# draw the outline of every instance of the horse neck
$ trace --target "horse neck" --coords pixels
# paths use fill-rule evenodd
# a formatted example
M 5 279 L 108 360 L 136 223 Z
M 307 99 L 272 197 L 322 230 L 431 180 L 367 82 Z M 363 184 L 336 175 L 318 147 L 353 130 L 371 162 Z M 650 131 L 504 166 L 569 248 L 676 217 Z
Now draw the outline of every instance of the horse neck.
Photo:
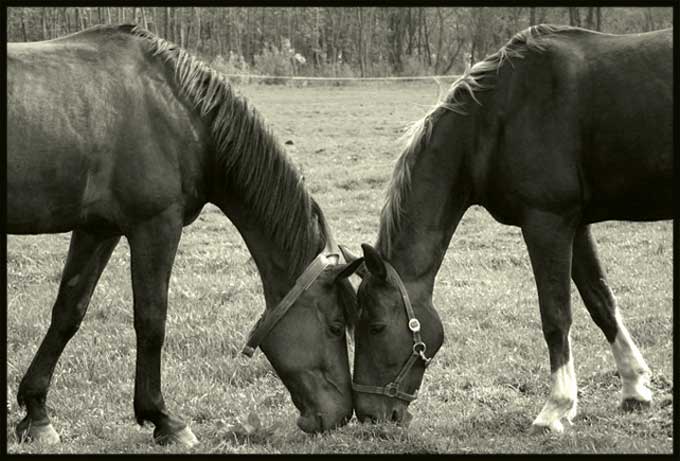
M 461 126 L 466 120 L 458 114 L 446 113 L 438 120 L 430 138 L 416 155 L 411 170 L 411 183 L 402 208 L 401 223 L 386 249 L 379 240 L 378 244 L 385 258 L 392 263 L 406 285 L 413 298 L 424 297 L 427 301 L 431 300 L 434 281 L 452 237 L 463 215 L 470 204 L 471 192 L 470 183 L 466 170 L 466 155 L 470 147 L 462 136 L 456 134 L 464 131 Z
M 293 257 L 269 235 L 263 231 L 263 226 L 239 203 L 232 199 L 225 197 L 221 200 L 215 200 L 216 204 L 235 226 L 244 240 L 251 254 L 260 274 L 267 309 L 274 307 L 290 290 L 301 273 L 316 255 L 323 244 L 323 238 L 317 225 L 313 227 L 317 230 L 312 233 L 313 237 L 301 247 L 305 254 L 303 259 L 304 267 L 297 267 Z

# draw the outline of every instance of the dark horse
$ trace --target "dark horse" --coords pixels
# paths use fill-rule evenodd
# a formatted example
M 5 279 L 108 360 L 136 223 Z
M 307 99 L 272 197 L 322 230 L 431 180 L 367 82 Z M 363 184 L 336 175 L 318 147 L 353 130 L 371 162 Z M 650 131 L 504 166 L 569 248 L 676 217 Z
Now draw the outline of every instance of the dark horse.
M 281 302 L 304 270 L 333 241 L 321 211 L 305 188 L 302 177 L 259 114 L 230 86 L 225 77 L 183 50 L 133 25 L 95 27 L 60 39 L 33 43 L 8 44 L 8 109 L 7 232 L 21 234 L 73 232 L 49 329 L 18 389 L 18 401 L 28 412 L 17 428 L 18 437 L 54 442 L 60 440 L 47 417 L 46 397 L 55 366 L 67 342 L 78 330 L 98 279 L 121 236 L 126 236 L 130 247 L 137 351 L 134 408 L 137 422 L 155 424 L 154 439 L 159 442 L 177 441 L 192 446 L 197 440 L 183 421 L 167 411 L 161 391 L 161 351 L 164 339 L 169 277 L 183 227 L 194 221 L 207 201 L 217 205 L 237 227 L 252 255 L 262 278 L 267 313 Z M 317 432 L 343 424 L 352 416 L 351 384 L 345 339 L 345 310 L 355 300 L 352 286 L 338 275 L 345 265 L 322 263 L 323 269 L 271 331 L 261 341 L 261 348 L 283 381 L 301 414 L 297 424 L 306 432 Z
M 609 342 L 623 383 L 623 407 L 650 404 L 652 395 L 647 383 L 651 372 L 628 332 L 600 264 L 589 224 L 607 220 L 651 221 L 672 218 L 672 138 L 672 29 L 635 35 L 609 35 L 576 28 L 541 25 L 517 33 L 502 49 L 467 70 L 452 86 L 445 99 L 411 127 L 409 143 L 397 162 L 381 219 L 376 249 L 363 244 L 365 266 L 357 297 L 361 313 L 355 331 L 354 406 L 359 419 L 402 419 L 421 382 L 427 362 L 443 343 L 443 328 L 432 302 L 433 283 L 455 229 L 467 208 L 474 203 L 485 207 L 498 222 L 520 227 L 529 253 L 537 287 L 543 332 L 549 351 L 552 386 L 547 402 L 534 421 L 532 429 L 561 431 L 563 417 L 570 421 L 576 413 L 577 387 L 570 346 L 570 278 L 573 279 L 590 314 Z

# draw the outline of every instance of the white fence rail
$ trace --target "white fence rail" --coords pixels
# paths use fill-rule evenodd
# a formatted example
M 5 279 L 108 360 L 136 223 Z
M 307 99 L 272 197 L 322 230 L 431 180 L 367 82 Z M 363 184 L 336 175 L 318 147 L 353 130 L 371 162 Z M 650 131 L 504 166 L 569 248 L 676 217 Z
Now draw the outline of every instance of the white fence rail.
M 416 80 L 424 80 L 455 79 L 459 77 L 458 75 L 444 75 L 422 76 L 409 76 L 387 77 L 321 77 L 289 76 L 279 76 L 252 74 L 223 74 L 227 77 L 232 78 L 255 79 L 273 79 L 299 81 L 383 81 Z

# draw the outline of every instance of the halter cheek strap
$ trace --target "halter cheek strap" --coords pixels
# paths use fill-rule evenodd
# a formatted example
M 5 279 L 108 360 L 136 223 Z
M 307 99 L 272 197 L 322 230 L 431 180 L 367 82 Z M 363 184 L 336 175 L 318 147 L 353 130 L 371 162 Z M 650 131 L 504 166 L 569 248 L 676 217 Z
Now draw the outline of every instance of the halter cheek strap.
M 385 261 L 385 265 L 387 269 L 392 275 L 399 289 L 404 307 L 408 318 L 408 328 L 412 332 L 413 342 L 412 353 L 402 367 L 400 371 L 393 381 L 382 387 L 359 384 L 352 382 L 352 387 L 354 391 L 382 395 L 410 402 L 417 398 L 418 388 L 411 394 L 399 389 L 402 382 L 415 363 L 418 359 L 422 360 L 427 368 L 432 358 L 425 355 L 426 350 L 426 346 L 422 339 L 420 331 L 421 327 L 419 320 L 416 317 L 406 289 L 402 281 L 397 272 L 389 262 Z
M 321 253 L 316 257 L 298 278 L 292 288 L 274 308 L 265 311 L 256 323 L 249 334 L 247 342 L 241 353 L 251 358 L 257 348 L 276 324 L 287 312 L 297 300 L 311 285 L 321 274 L 326 267 L 333 264 L 340 260 L 340 255 L 335 253 L 327 254 Z

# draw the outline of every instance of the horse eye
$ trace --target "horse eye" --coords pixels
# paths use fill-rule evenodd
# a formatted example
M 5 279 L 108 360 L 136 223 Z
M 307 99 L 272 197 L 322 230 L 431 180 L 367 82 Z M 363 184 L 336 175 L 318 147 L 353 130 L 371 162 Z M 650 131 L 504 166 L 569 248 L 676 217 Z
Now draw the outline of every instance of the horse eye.
M 344 333 L 344 329 L 341 325 L 335 324 L 331 325 L 329 325 L 329 329 L 331 333 L 335 336 L 340 336 Z
M 374 324 L 369 327 L 369 332 L 372 334 L 378 334 L 382 332 L 385 328 L 385 325 L 383 324 Z

